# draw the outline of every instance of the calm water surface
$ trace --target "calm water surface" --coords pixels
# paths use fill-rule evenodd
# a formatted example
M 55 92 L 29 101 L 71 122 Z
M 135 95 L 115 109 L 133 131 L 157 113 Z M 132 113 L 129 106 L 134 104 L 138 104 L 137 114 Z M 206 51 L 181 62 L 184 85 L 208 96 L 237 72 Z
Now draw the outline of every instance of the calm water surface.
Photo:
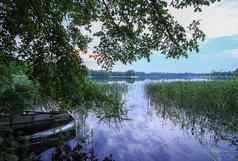
M 124 105 L 124 110 L 127 111 L 127 119 L 120 121 L 102 121 L 92 113 L 79 119 L 79 127 L 77 131 L 77 135 L 86 136 L 90 139 L 84 144 L 84 149 L 94 149 L 97 157 L 101 160 L 106 156 L 111 154 L 113 159 L 117 161 L 238 161 L 238 156 L 237 133 L 225 131 L 221 133 L 231 138 L 231 141 L 221 137 L 219 133 L 214 132 L 214 127 L 210 127 L 199 123 L 184 127 L 183 122 L 179 120 L 176 112 L 168 113 L 166 107 L 160 107 L 152 103 L 145 93 L 144 86 L 149 81 L 139 81 L 132 84 L 128 84 L 128 91 L 123 95 Z M 41 154 L 41 158 L 48 161 L 51 149 Z M 77 139 L 68 140 L 68 144 L 72 147 L 76 145 Z M 190 122 L 194 121 L 185 115 L 187 114 L 181 110 L 179 114 L 183 115 Z

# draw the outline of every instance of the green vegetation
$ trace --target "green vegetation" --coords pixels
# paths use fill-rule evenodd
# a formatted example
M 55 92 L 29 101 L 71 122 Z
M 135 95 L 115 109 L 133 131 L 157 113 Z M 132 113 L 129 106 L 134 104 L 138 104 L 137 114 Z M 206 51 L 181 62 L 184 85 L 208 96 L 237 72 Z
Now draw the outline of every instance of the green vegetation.
M 20 112 L 24 109 L 26 109 L 30 107 L 30 106 L 34 104 L 39 103 L 40 94 L 39 91 L 39 84 L 34 82 L 26 75 L 24 70 L 26 69 L 23 63 L 21 62 L 17 62 L 13 61 L 13 62 L 7 65 L 4 65 L 0 63 L 0 73 L 9 73 L 5 75 L 3 74 L 0 78 L 0 114 L 11 113 L 11 114 Z
M 3 108 L 19 108 L 17 103 L 11 105 L 10 100 L 14 102 L 20 102 L 22 96 L 32 94 L 31 90 L 36 90 L 38 94 L 44 97 L 50 98 L 65 106 L 73 106 L 82 104 L 88 97 L 93 98 L 101 98 L 94 95 L 102 95 L 95 92 L 89 92 L 86 90 L 94 90 L 95 86 L 90 83 L 87 78 L 87 70 L 81 58 L 81 54 L 87 53 L 88 45 L 92 39 L 96 38 L 100 41 L 93 49 L 93 56 L 104 68 L 110 68 L 118 61 L 127 64 L 142 58 L 146 58 L 149 60 L 153 50 L 159 50 L 168 57 L 177 58 L 184 56 L 188 56 L 186 51 L 198 51 L 198 45 L 199 41 L 204 40 L 204 34 L 199 28 L 199 21 L 192 21 L 188 28 L 180 25 L 168 11 L 169 6 L 178 9 L 189 7 L 193 7 L 195 12 L 201 11 L 202 6 L 207 6 L 220 0 L 205 0 L 201 1 L 193 0 L 189 1 L 185 0 L 180 0 L 168 2 L 159 0 L 145 1 L 141 0 L 137 1 L 124 1 L 84 0 L 80 1 L 70 0 L 43 0 L 39 1 L 27 0 L 4 0 L 0 6 L 0 11 L 1 19 L 0 24 L 1 28 L 0 37 L 0 67 L 1 76 L 0 80 L 1 90 L 1 98 L 6 96 L 11 99 L 4 98 Z M 13 70 L 9 69 L 12 63 L 24 64 L 24 74 L 16 73 L 18 81 L 29 80 L 30 85 L 19 89 L 17 84 L 13 81 Z M 99 31 L 92 30 L 94 24 L 98 24 Z M 28 102 L 23 101 L 25 106 Z
M 29 145 L 31 144 L 30 142 L 25 140 L 18 136 L 13 131 L 9 131 L 8 133 L 3 136 L 1 134 L 0 139 L 0 160 L 5 161 L 37 161 L 36 156 L 36 154 L 32 153 Z
M 188 81 L 182 82 L 184 81 L 174 82 L 165 82 L 152 84 L 148 84 L 146 88 L 149 93 L 154 97 L 152 98 L 156 98 L 162 103 L 168 105 L 176 105 L 182 107 L 186 106 L 187 107 L 192 107 L 194 106 L 198 108 L 217 108 L 221 110 L 226 110 L 227 108 L 231 108 L 238 109 L 238 80 L 219 80 L 217 81 Z
M 134 70 L 129 70 L 125 72 L 126 75 L 130 78 L 131 78 L 135 77 L 135 73 L 136 74 Z
M 93 79 L 99 80 L 106 79 L 115 79 L 113 80 L 119 79 L 123 79 L 135 77 L 137 80 L 151 79 L 178 79 L 176 78 L 185 79 L 191 79 L 195 78 L 195 79 L 199 78 L 204 79 L 215 79 L 213 80 L 220 79 L 232 79 L 232 78 L 237 76 L 237 70 L 225 72 L 221 72 L 201 73 L 176 73 L 156 72 L 152 72 L 148 73 L 142 72 L 138 72 L 131 70 L 130 70 L 123 72 L 114 71 L 114 72 L 102 70 L 97 70 L 99 71 L 94 70 L 90 70 L 89 73 L 89 77 Z
M 225 81 L 197 81 L 175 82 L 171 82 L 151 83 L 146 86 L 146 91 L 147 95 L 150 99 L 155 108 L 158 112 L 157 114 L 162 117 L 168 118 L 183 128 L 190 129 L 192 135 L 196 135 L 202 141 L 205 137 L 207 140 L 207 133 L 214 134 L 216 135 L 210 137 L 216 141 L 221 140 L 226 141 L 233 145 L 238 146 L 237 138 L 238 126 L 238 117 L 237 119 L 238 111 L 238 80 L 227 80 Z
M 127 78 L 135 76 L 137 76 L 135 75 L 139 73 L 137 72 L 136 72 L 133 70 L 129 70 L 125 72 L 109 71 L 101 70 L 97 71 L 93 70 L 90 70 L 89 73 L 89 77 L 96 78 L 107 78 L 107 79 L 115 77 Z M 142 73 L 141 71 L 140 73 Z M 145 74 L 144 72 L 143 74 Z
M 103 83 L 98 83 L 91 81 L 91 86 L 89 87 L 94 87 L 88 92 L 92 92 L 101 93 L 101 95 L 97 95 L 91 98 L 90 97 L 90 101 L 84 101 L 84 104 L 80 106 L 72 107 L 64 110 L 72 110 L 76 112 L 74 113 L 82 112 L 80 113 L 87 116 L 90 112 L 96 115 L 99 120 L 107 122 L 120 122 L 126 119 L 127 119 L 127 111 L 123 109 L 123 96 L 127 91 L 127 85 L 125 84 L 111 83 L 113 84 Z
M 83 150 L 82 147 L 86 142 L 84 136 L 80 136 L 78 139 L 79 143 L 76 149 L 69 151 L 65 148 L 69 148 L 65 143 L 66 138 L 70 138 L 75 137 L 77 128 L 81 129 L 86 126 L 84 120 L 78 127 L 76 122 L 86 118 L 88 115 L 93 113 L 100 121 L 104 121 L 106 123 L 120 123 L 126 119 L 127 119 L 127 112 L 122 107 L 123 104 L 122 99 L 123 95 L 127 90 L 127 84 L 115 84 L 117 83 L 110 84 L 98 83 L 91 81 L 88 87 L 93 88 L 87 91 L 91 93 L 87 93 L 90 97 L 83 101 L 83 103 L 79 106 L 62 106 L 59 110 L 71 113 L 74 117 L 76 115 L 74 128 L 70 129 L 67 131 L 56 135 L 51 138 L 45 138 L 41 140 L 41 144 L 45 144 L 47 148 L 57 146 L 57 151 L 53 156 L 55 161 L 59 161 L 59 157 L 74 158 L 71 160 L 95 160 L 97 156 L 93 153 L 95 149 L 92 149 L 92 152 Z M 36 154 L 32 152 L 31 145 L 32 145 L 30 140 L 26 140 L 20 131 L 17 132 L 11 129 L 11 127 L 7 130 L 0 134 L 0 160 L 7 161 L 39 161 Z M 112 161 L 111 157 L 110 155 L 104 158 L 105 161 Z M 23 108 L 18 111 L 14 108 L 12 112 L 20 112 L 26 108 L 22 107 Z M 53 109 L 47 109 L 50 111 L 55 111 L 54 107 L 50 107 Z M 60 151 L 59 145 L 65 147 Z M 101 95 L 96 95 L 92 92 L 101 93 Z M 21 96 L 22 99 L 27 99 L 23 96 Z M 23 85 L 27 83 L 29 81 L 25 81 Z M 30 108 L 32 104 L 27 104 Z M 88 133 L 86 137 L 90 136 Z M 20 104 L 22 100 L 18 103 Z M 5 111 L 6 114 L 8 111 Z
M 0 94 L 0 114 L 12 114 L 21 112 L 24 110 L 30 110 L 33 105 L 49 103 L 47 102 L 51 101 L 55 101 L 60 106 L 62 111 L 72 110 L 76 108 L 82 107 L 91 109 L 93 107 L 105 109 L 107 106 L 108 110 L 103 110 L 109 112 L 110 114 L 110 110 L 121 109 L 122 103 L 122 94 L 126 92 L 127 88 L 126 84 L 108 84 L 96 83 L 95 81 L 87 80 L 84 84 L 80 86 L 80 90 L 85 92 L 80 92 L 72 98 L 69 99 L 67 96 L 61 97 L 53 98 L 40 91 L 40 87 L 39 83 L 31 81 L 24 71 L 25 69 L 24 64 L 20 65 L 17 63 L 12 63 L 5 69 L 10 70 L 11 74 L 9 78 L 0 77 L 3 79 L 0 85 L 1 89 Z
M 75 130 L 73 129 L 69 129 L 69 130 L 63 133 L 56 135 L 52 138 L 46 138 L 40 141 L 42 142 L 37 146 L 42 146 L 45 148 L 50 148 L 55 147 L 55 151 L 52 154 L 52 161 L 61 161 L 67 159 L 67 160 L 76 161 L 91 161 L 100 160 L 96 153 L 97 152 L 93 144 L 95 144 L 91 141 L 92 139 L 93 135 L 89 133 L 92 131 L 88 131 L 86 135 L 77 139 L 76 147 L 72 149 L 65 141 L 65 140 L 69 140 L 73 137 L 75 137 Z M 29 140 L 25 140 L 24 137 L 21 137 L 12 131 L 9 131 L 6 135 L 2 137 L 0 135 L 0 160 L 3 161 L 41 161 L 38 154 L 33 152 L 32 149 L 34 147 Z M 108 155 L 102 160 L 100 161 L 116 161 L 112 159 L 112 155 Z M 84 149 L 83 147 L 85 144 L 91 148 L 89 149 Z

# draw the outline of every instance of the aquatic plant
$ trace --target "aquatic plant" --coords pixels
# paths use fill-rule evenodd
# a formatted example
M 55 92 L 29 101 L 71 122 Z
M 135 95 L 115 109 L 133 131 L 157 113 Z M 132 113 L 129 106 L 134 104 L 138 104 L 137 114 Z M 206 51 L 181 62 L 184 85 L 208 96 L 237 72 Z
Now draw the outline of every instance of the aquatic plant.
M 227 108 L 238 109 L 238 80 L 220 80 L 218 81 L 183 81 L 173 82 L 151 83 L 146 85 L 147 94 L 151 95 L 155 99 L 159 101 L 160 103 L 168 105 L 173 105 L 175 104 L 181 106 L 194 106 L 202 108 L 203 107 L 209 107 L 218 108 L 221 110 L 226 110 Z
M 168 118 L 176 124 L 183 128 L 189 129 L 192 135 L 196 135 L 202 143 L 206 138 L 214 139 L 212 140 L 216 142 L 220 140 L 226 141 L 233 145 L 238 146 L 238 86 L 238 80 L 220 80 L 218 81 L 187 81 L 169 82 L 151 83 L 146 85 L 146 91 L 147 95 L 151 101 L 151 103 L 157 111 L 159 116 L 164 118 Z M 211 136 L 206 136 L 211 133 Z

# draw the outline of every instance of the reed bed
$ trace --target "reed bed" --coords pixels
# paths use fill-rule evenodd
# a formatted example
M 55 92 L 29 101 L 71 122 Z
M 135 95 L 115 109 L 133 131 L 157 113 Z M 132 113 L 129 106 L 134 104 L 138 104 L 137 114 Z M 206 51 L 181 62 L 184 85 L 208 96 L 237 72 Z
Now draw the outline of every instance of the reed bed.
M 146 92 L 154 99 L 159 103 L 167 105 L 175 105 L 185 107 L 183 106 L 190 107 L 196 107 L 217 108 L 226 110 L 227 108 L 238 109 L 238 80 L 218 80 L 216 81 L 181 81 L 171 82 L 151 83 L 146 85 Z
M 183 128 L 189 129 L 192 135 L 195 135 L 203 140 L 204 138 L 208 138 L 207 134 L 212 135 L 214 140 L 224 140 L 228 142 L 233 145 L 238 146 L 238 80 L 216 80 L 214 81 L 184 81 L 170 82 L 150 83 L 145 86 L 145 90 L 148 98 L 149 98 L 151 103 L 157 112 L 157 116 L 167 119 L 169 119 L 176 124 Z

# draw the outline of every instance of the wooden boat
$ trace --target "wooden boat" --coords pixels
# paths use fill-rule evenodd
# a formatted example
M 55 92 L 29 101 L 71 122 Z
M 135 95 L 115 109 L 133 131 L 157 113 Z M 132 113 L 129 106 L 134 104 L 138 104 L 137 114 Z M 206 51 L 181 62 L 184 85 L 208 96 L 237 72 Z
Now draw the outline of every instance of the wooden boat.
M 41 112 L 25 111 L 24 113 L 15 115 L 4 116 L 0 117 L 0 133 L 5 132 L 11 130 L 15 133 L 15 132 L 19 132 L 23 135 L 27 135 L 36 133 L 37 132 L 59 126 L 69 122 L 73 120 L 73 119 L 68 113 L 62 112 Z

